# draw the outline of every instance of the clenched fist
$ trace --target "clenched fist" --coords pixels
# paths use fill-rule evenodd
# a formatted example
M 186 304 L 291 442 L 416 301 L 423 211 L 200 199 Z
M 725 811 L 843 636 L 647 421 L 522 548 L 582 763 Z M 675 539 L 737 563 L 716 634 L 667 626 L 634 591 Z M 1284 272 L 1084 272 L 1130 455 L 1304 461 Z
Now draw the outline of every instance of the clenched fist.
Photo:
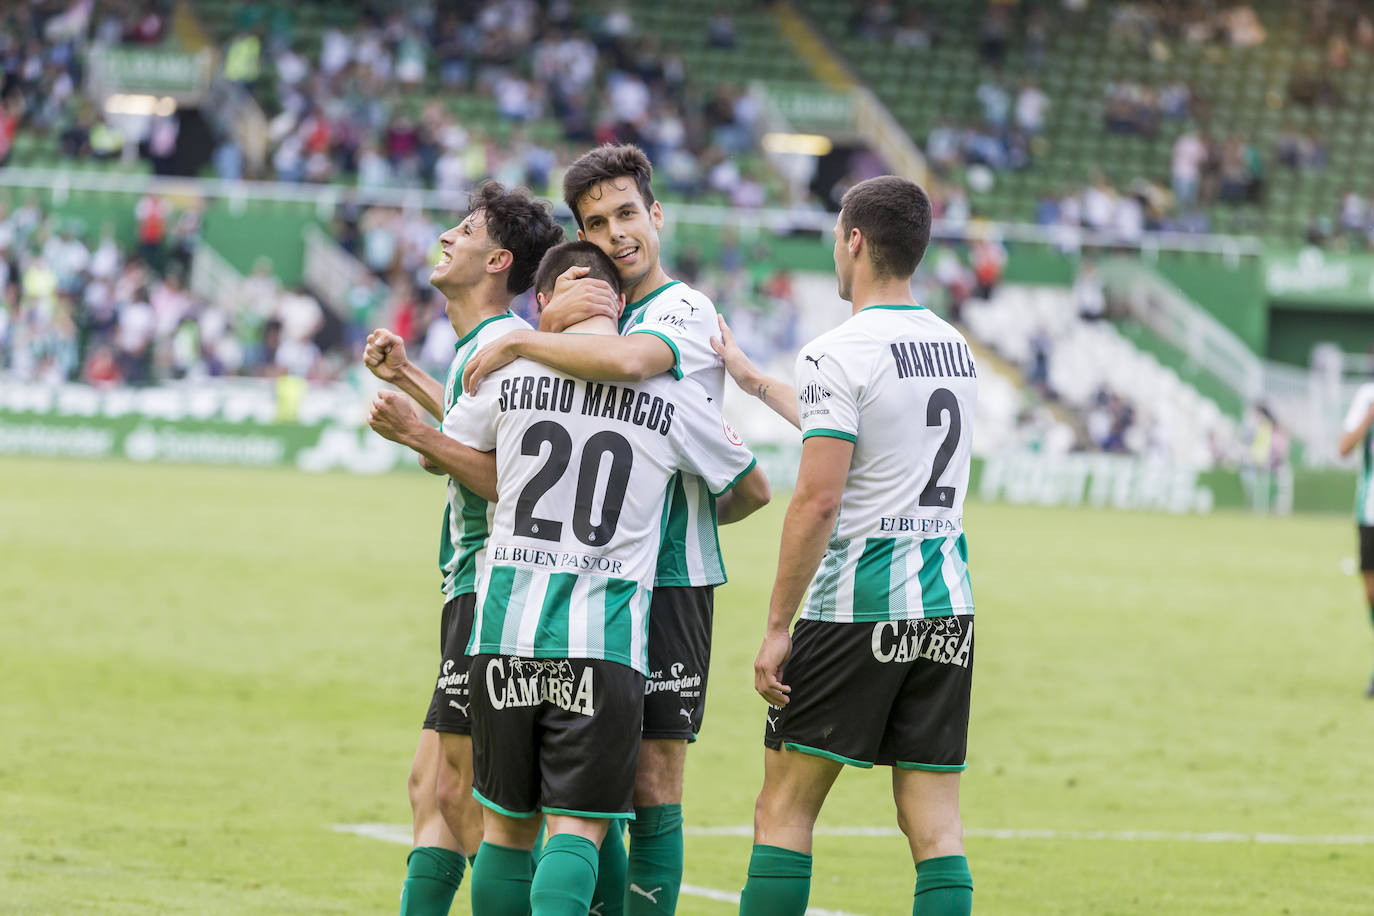
M 366 366 L 374 375 L 383 381 L 394 383 L 399 379 L 408 362 L 402 337 L 387 329 L 381 328 L 373 331 L 367 338 L 363 359 Z

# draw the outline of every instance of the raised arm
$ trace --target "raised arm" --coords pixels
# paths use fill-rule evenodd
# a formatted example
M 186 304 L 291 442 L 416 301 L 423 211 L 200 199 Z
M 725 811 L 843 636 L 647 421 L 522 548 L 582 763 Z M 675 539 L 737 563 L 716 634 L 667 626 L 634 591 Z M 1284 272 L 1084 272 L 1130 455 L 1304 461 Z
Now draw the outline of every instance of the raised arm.
M 418 417 L 403 396 L 395 392 L 384 390 L 379 392 L 369 415 L 369 426 L 381 436 L 415 450 L 425 461 L 421 463 L 428 471 L 431 465 L 448 474 L 477 495 L 490 501 L 497 500 L 496 453 L 478 451 L 455 440 L 425 423 Z
M 409 395 L 425 410 L 438 420 L 443 421 L 443 385 L 408 360 L 402 338 L 389 330 L 383 328 L 375 330 L 368 336 L 364 351 L 364 363 L 373 374 L 383 381 L 394 384 Z
M 780 681 L 783 666 L 791 650 L 790 628 L 793 619 L 823 557 L 837 517 L 853 453 L 853 443 L 845 439 L 821 436 L 804 439 L 796 486 L 783 523 L 778 567 L 772 592 L 763 642 L 755 662 L 755 689 L 764 699 L 774 706 L 785 706 L 790 688 Z
M 737 344 L 722 315 L 718 319 L 721 336 L 711 338 L 711 346 L 721 358 L 727 371 L 742 391 L 760 399 L 767 406 L 784 419 L 800 430 L 800 425 L 795 390 L 788 384 L 765 374 L 757 368 Z

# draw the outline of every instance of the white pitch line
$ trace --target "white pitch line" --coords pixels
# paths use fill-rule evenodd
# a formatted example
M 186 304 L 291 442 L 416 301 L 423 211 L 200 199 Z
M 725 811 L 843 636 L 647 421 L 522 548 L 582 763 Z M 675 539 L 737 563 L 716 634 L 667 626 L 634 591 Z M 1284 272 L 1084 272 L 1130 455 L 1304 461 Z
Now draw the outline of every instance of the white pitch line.
M 1311 835 L 1278 833 L 1133 831 L 966 828 L 964 835 L 971 838 L 1026 840 L 1068 840 L 1142 842 L 1245 843 L 1288 845 L 1374 845 L 1374 835 L 1315 834 Z M 896 837 L 901 835 L 897 827 L 832 827 L 818 826 L 813 832 L 819 836 L 864 837 Z M 686 835 L 744 837 L 752 836 L 752 827 L 747 825 L 713 827 L 684 827 Z
M 410 828 L 400 825 L 366 823 L 364 824 L 343 824 L 332 827 L 336 831 L 409 846 L 414 840 Z M 684 883 L 680 888 L 680 893 L 736 905 L 741 901 L 738 893 Z M 849 912 L 808 907 L 806 916 L 861 916 Z

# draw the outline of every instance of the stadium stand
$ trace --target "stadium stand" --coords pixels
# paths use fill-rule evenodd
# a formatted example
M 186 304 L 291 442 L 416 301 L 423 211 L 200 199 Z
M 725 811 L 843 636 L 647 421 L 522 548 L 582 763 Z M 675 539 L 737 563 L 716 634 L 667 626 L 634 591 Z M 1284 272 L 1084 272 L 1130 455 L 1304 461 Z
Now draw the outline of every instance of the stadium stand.
M 1294 4 L 1273 0 L 1222 6 L 1205 3 L 986 3 L 884 2 L 855 7 L 840 0 L 805 0 L 801 5 L 863 81 L 871 85 L 928 155 L 943 180 L 966 191 L 975 210 L 994 219 L 1115 225 L 1128 243 L 1144 229 L 1248 233 L 1291 243 L 1303 239 L 1368 247 L 1370 179 L 1357 154 L 1373 118 L 1364 90 L 1374 69 L 1374 16 L 1359 3 Z
M 1005 285 L 989 300 L 971 300 L 963 310 L 969 328 L 1002 355 L 1025 368 L 1027 378 L 1081 413 L 1090 447 L 1103 451 L 1139 454 L 1204 470 L 1234 458 L 1240 438 L 1239 424 L 1170 369 L 1126 338 L 1109 322 L 1082 317 L 1071 293 L 1061 288 Z

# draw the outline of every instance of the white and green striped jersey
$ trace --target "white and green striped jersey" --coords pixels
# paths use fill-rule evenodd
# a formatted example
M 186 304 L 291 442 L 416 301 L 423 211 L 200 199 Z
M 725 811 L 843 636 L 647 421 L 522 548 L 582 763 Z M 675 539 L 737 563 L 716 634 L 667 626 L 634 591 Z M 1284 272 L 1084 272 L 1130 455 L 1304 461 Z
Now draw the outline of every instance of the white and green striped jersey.
M 475 396 L 461 398 L 446 422 L 446 431 L 473 448 L 497 451 L 498 497 L 485 570 L 479 582 L 470 654 L 489 653 L 529 657 L 602 659 L 625 664 L 647 675 L 647 619 L 659 546 L 668 518 L 668 483 L 678 469 L 697 475 L 715 496 L 727 491 L 754 466 L 754 458 L 694 381 L 658 377 L 634 385 L 583 381 L 522 358 L 485 378 Z
M 1357 485 L 1355 513 L 1358 526 L 1374 526 L 1374 426 L 1364 436 L 1360 449 L 1361 462 Z M 1374 404 L 1374 383 L 1365 383 L 1358 388 L 1343 422 L 1343 432 L 1353 432 L 1357 430 Z
M 485 548 L 491 528 L 494 506 L 449 476 L 447 483 L 447 496 L 440 537 L 439 564 L 443 579 L 442 591 L 446 599 L 475 592 L 478 578 L 485 561 Z M 482 321 L 458 341 L 445 385 L 443 407 L 445 419 L 442 429 L 447 432 L 447 417 L 463 394 L 461 380 L 464 367 L 477 350 L 512 331 L 531 327 L 525 320 L 509 312 Z
M 796 364 L 798 407 L 804 437 L 833 436 L 855 444 L 835 527 L 801 613 L 805 619 L 842 622 L 903 620 L 974 613 L 961 513 L 970 470 L 972 420 L 976 401 L 976 373 L 971 353 L 959 331 L 921 306 L 876 305 L 866 308 L 803 347 Z
M 671 281 L 634 302 L 627 304 L 621 316 L 620 329 L 623 335 L 650 333 L 665 341 L 675 353 L 673 376 L 698 382 L 718 412 L 722 403 L 725 374 L 723 362 L 710 345 L 710 338 L 719 335 L 716 310 L 709 297 L 679 281 Z M 659 586 L 695 586 L 720 585 L 727 580 L 717 534 L 715 502 L 706 486 L 692 474 L 677 474 L 671 484 L 671 507 L 658 562 L 655 584 Z

